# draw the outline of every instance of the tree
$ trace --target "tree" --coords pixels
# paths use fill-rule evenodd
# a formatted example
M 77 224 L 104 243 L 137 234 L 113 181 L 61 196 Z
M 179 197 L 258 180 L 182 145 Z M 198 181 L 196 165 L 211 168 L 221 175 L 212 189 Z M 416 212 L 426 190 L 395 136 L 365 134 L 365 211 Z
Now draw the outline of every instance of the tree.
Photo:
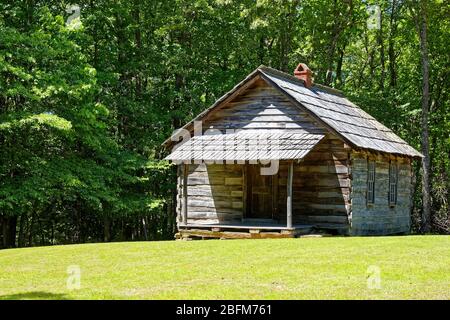
M 320 0 L 300 1 L 208 0 L 144 1 L 80 0 L 80 22 L 77 28 L 64 24 L 70 14 L 66 12 L 66 1 L 56 0 L 1 2 L 0 14 L 0 246 L 48 244 L 95 241 L 172 239 L 176 223 L 174 213 L 177 203 L 173 167 L 160 160 L 166 152 L 160 145 L 171 133 L 207 107 L 262 63 L 291 73 L 299 62 L 306 62 L 315 73 L 315 82 L 336 87 L 412 145 L 423 149 L 425 163 L 415 163 L 414 170 L 418 176 L 413 204 L 413 230 L 450 232 L 450 98 L 450 58 L 448 54 L 450 39 L 450 25 L 447 2 L 437 0 L 404 1 L 394 0 L 367 1 L 357 0 L 333 1 Z M 380 29 L 368 28 L 369 8 L 373 3 L 380 6 Z
M 430 178 L 430 153 L 429 130 L 429 56 L 428 52 L 427 25 L 427 0 L 415 1 L 415 16 L 417 29 L 419 34 L 422 74 L 422 107 L 421 128 L 422 132 L 421 137 L 421 150 L 423 155 L 422 164 L 422 232 L 428 233 L 431 229 L 431 205 L 430 201 L 431 197 Z

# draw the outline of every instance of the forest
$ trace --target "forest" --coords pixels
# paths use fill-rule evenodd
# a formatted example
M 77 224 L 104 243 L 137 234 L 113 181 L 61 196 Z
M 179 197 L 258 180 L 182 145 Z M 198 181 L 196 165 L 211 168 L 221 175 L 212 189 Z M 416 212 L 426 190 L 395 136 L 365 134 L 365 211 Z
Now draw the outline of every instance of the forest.
M 299 62 L 305 62 L 314 72 L 315 82 L 336 88 L 425 155 L 423 161 L 415 161 L 412 233 L 450 233 L 449 191 L 450 187 L 450 2 L 441 0 L 80 0 L 73 1 L 51 0 L 0 0 L 0 247 L 18 247 L 88 242 L 173 239 L 176 227 L 175 204 L 176 172 L 172 165 L 161 160 L 168 152 L 160 145 L 174 131 L 206 108 L 261 64 L 291 73 Z

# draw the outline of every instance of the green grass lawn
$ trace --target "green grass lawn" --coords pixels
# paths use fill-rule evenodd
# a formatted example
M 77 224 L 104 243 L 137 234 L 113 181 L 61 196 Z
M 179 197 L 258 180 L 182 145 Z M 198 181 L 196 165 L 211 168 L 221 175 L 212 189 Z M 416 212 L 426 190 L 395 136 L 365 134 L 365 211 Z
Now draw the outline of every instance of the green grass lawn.
M 450 236 L 403 236 L 399 237 L 345 237 L 251 240 L 170 241 L 72 245 L 0 250 L 0 299 L 247 299 L 450 299 Z M 76 264 L 81 270 L 80 289 L 67 289 L 67 267 Z M 376 267 L 380 272 L 380 288 L 369 289 L 368 285 L 376 274 Z

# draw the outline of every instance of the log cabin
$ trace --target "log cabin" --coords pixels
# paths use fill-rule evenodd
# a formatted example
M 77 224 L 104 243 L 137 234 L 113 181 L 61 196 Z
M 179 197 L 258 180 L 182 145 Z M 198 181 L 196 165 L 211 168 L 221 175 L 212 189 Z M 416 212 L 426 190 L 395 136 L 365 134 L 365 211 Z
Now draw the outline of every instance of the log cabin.
M 412 162 L 423 156 L 393 132 L 346 98 L 341 92 L 332 88 L 313 83 L 312 72 L 305 64 L 300 63 L 292 75 L 261 65 L 211 106 L 173 134 L 164 144 L 171 152 L 166 158 L 177 165 L 177 204 L 178 238 L 259 238 L 292 237 L 318 232 L 348 235 L 374 235 L 405 234 L 410 231 L 413 177 Z

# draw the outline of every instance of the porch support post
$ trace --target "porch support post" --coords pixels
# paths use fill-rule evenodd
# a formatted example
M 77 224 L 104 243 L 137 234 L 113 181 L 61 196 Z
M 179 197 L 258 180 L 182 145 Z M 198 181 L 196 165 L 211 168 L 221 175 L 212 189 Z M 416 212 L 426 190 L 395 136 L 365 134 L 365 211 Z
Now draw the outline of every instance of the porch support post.
M 187 184 L 188 172 L 189 168 L 187 163 L 185 163 L 183 167 L 183 189 L 182 194 L 183 192 L 182 205 L 182 221 L 184 225 L 187 225 L 187 216 L 188 212 L 187 208 L 188 204 L 187 197 Z
M 293 161 L 290 161 L 288 166 L 288 170 L 287 191 L 287 228 L 292 228 L 292 195 L 293 175 Z

